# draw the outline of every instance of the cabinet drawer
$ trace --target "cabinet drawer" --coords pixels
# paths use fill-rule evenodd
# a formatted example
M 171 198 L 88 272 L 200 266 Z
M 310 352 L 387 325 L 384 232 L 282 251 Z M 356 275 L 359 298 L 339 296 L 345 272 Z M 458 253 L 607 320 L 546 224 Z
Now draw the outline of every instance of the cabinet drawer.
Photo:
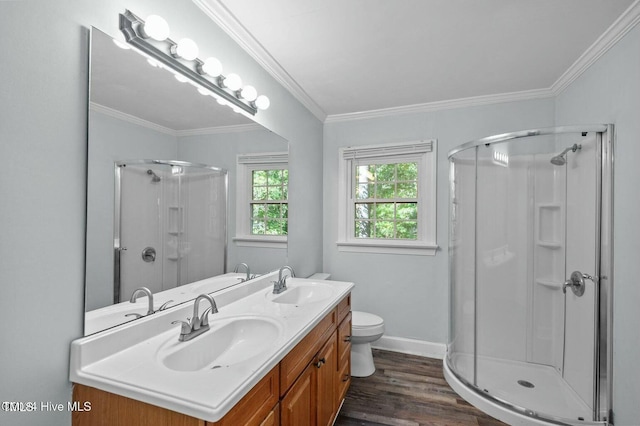
M 320 322 L 310 333 L 287 354 L 280 364 L 281 369 L 280 374 L 280 397 L 284 395 L 297 378 L 311 361 L 333 332 L 337 327 L 337 308 L 324 317 Z
M 351 319 L 352 315 L 350 311 L 345 318 L 340 324 L 338 330 L 338 352 L 340 359 L 348 355 L 350 356 L 351 343 L 352 323 Z
M 351 310 L 351 294 L 350 292 L 347 296 L 340 301 L 337 307 L 338 313 L 338 323 L 340 323 L 346 316 Z

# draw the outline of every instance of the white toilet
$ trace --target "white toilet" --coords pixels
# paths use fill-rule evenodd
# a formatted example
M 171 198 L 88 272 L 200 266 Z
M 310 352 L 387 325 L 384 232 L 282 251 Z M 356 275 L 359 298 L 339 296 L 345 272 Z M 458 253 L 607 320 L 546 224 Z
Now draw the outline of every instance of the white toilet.
M 384 322 L 382 318 L 376 315 L 369 313 L 357 311 L 352 311 L 351 360 L 351 375 L 354 377 L 367 377 L 371 375 L 375 372 L 375 367 L 370 344 L 380 338 L 384 332 Z

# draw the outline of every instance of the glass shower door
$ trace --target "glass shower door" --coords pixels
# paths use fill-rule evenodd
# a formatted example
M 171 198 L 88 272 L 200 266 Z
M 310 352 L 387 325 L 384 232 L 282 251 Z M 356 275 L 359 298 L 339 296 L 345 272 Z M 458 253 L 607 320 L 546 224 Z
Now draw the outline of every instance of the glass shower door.
M 578 296 L 569 288 L 563 293 L 564 284 L 574 270 L 596 276 L 596 243 L 597 227 L 595 135 L 566 134 L 535 138 L 535 143 L 524 144 L 520 141 L 477 147 L 476 266 L 476 302 L 475 385 L 490 396 L 538 416 L 577 421 L 594 421 L 595 312 L 596 308 L 595 287 L 590 281 L 583 296 Z M 550 161 L 560 152 L 575 144 L 582 148 L 565 153 L 565 164 Z
M 114 298 L 116 303 L 127 301 L 135 289 L 143 286 L 148 288 L 154 293 L 225 273 L 226 260 L 226 230 L 227 176 L 224 170 L 181 162 L 164 162 L 130 161 L 116 166 L 116 207 L 114 283 Z

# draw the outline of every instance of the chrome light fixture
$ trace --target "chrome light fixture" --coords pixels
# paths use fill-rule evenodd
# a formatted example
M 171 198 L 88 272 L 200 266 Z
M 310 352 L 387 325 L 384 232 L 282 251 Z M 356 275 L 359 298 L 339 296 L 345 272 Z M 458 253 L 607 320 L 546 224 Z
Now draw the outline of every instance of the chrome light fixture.
M 255 115 L 258 109 L 264 110 L 269 107 L 271 101 L 264 95 L 258 95 L 257 91 L 253 86 L 247 85 L 243 87 L 241 78 L 236 74 L 222 75 L 222 65 L 218 59 L 210 57 L 204 60 L 198 59 L 199 50 L 197 44 L 191 39 L 183 38 L 176 42 L 169 38 L 170 32 L 167 22 L 158 15 L 150 15 L 145 22 L 127 9 L 124 14 L 120 14 L 120 29 L 124 34 L 126 42 L 135 47 L 152 61 L 174 73 L 180 81 L 190 81 L 196 85 L 201 93 L 209 93 L 222 104 L 227 104 L 233 108 L 237 108 L 251 115 Z

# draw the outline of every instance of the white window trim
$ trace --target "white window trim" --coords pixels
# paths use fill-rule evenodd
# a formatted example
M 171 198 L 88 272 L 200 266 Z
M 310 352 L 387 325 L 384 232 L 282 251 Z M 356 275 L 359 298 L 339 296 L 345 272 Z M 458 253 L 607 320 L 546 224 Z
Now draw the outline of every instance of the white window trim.
M 241 154 L 237 155 L 236 206 L 236 235 L 232 240 L 239 246 L 243 246 L 269 248 L 287 248 L 287 236 L 261 235 L 255 235 L 251 234 L 249 205 L 251 201 L 251 174 L 253 170 L 263 170 L 283 168 L 288 168 L 288 152 L 269 152 L 261 153 Z
M 425 255 L 435 255 L 438 249 L 436 241 L 436 210 L 437 143 L 435 139 L 419 141 L 339 148 L 338 189 L 338 206 L 339 210 L 337 247 L 339 251 L 350 252 Z M 353 164 L 360 159 L 364 159 L 372 163 L 380 162 L 413 161 L 419 162 L 418 209 L 418 239 L 413 241 L 404 240 L 360 239 L 354 237 Z

